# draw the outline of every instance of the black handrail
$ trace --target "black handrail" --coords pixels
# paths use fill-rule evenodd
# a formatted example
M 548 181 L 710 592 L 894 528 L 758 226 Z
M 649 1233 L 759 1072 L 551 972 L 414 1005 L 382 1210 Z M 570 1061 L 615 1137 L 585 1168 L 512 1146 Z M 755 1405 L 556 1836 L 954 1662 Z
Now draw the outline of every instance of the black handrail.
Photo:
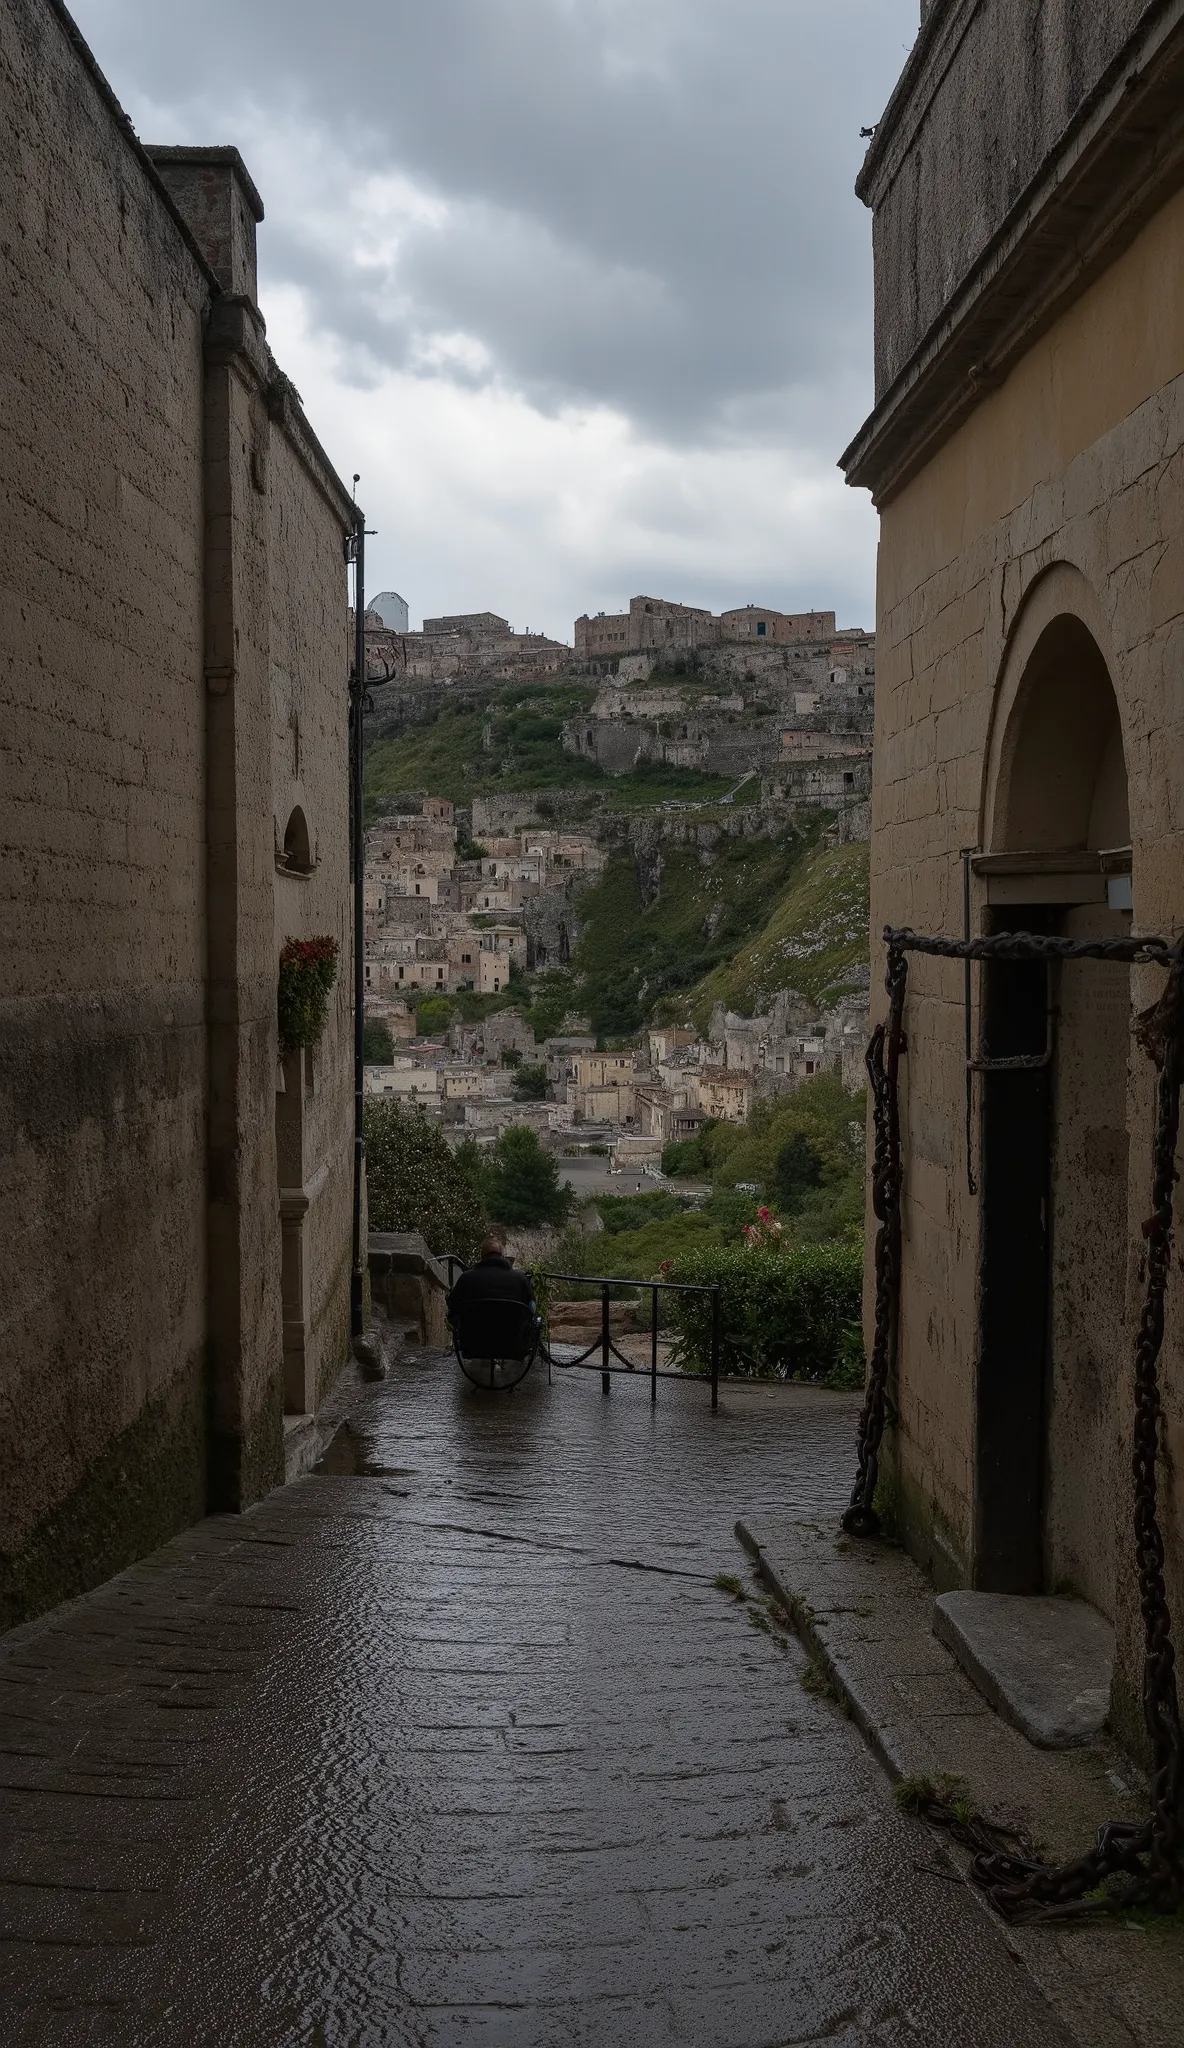
M 609 1290 L 614 1287 L 648 1290 L 651 1296 L 651 1354 L 650 1361 L 651 1403 L 656 1403 L 658 1378 L 685 1379 L 694 1375 L 658 1367 L 658 1333 L 657 1300 L 660 1291 L 705 1294 L 713 1296 L 710 1377 L 712 1410 L 717 1411 L 721 1330 L 721 1295 L 719 1283 L 675 1283 L 621 1276 L 600 1276 L 554 1272 L 540 1268 L 541 1279 L 601 1289 L 601 1327 L 599 1336 L 574 1360 L 556 1360 L 546 1340 L 540 1346 L 550 1368 L 565 1370 L 581 1368 L 601 1371 L 603 1394 L 611 1392 L 611 1376 L 615 1373 L 636 1374 L 637 1368 L 612 1341 L 609 1308 Z M 434 1255 L 448 1270 L 449 1288 L 453 1283 L 453 1268 L 466 1269 L 467 1262 L 456 1254 L 442 1253 Z M 600 1354 L 598 1366 L 588 1366 L 588 1362 L 597 1350 Z
M 713 1296 L 710 1378 L 712 1411 L 718 1410 L 720 1334 L 720 1288 L 718 1283 L 673 1283 L 619 1276 L 598 1276 L 556 1273 L 544 1270 L 539 1274 L 542 1279 L 598 1287 L 601 1291 L 601 1328 L 599 1337 L 576 1359 L 565 1361 L 554 1360 L 549 1341 L 545 1347 L 548 1363 L 559 1369 L 587 1368 L 587 1362 L 598 1349 L 603 1394 L 610 1393 L 612 1373 L 636 1374 L 637 1368 L 611 1340 L 609 1289 L 622 1286 L 648 1290 L 651 1296 L 650 1359 L 651 1404 L 657 1401 L 657 1380 L 662 1377 L 685 1379 L 687 1374 L 658 1367 L 658 1294 L 663 1291 L 704 1294 Z M 610 1362 L 614 1357 L 620 1362 L 615 1365 Z

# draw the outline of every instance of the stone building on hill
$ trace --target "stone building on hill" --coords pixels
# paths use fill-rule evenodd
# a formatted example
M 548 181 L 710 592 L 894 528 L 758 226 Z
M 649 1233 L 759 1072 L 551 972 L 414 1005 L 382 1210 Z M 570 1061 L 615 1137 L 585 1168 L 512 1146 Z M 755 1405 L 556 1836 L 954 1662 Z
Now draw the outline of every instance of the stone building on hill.
M 656 653 L 666 655 L 684 654 L 726 643 L 748 641 L 787 644 L 828 641 L 836 636 L 834 612 L 816 612 L 790 615 L 752 605 L 715 616 L 709 610 L 645 596 L 631 598 L 628 613 L 581 615 L 574 625 L 575 658 L 579 662 L 619 659 L 624 656 Z
M 352 1185 L 346 550 L 355 512 L 268 347 L 256 292 L 255 237 L 263 206 L 235 149 L 143 149 L 59 0 L 8 0 L 0 75 L 1 458 L 6 478 L 0 676 L 6 768 L 0 863 L 8 933 L 0 1014 L 1 1455 L 0 1615 L 13 1620 L 96 1582 L 210 1507 L 239 1508 L 284 1477 L 284 1412 L 310 1410 L 348 1355 Z M 327 1027 L 317 1049 L 278 1058 L 276 973 L 284 941 L 328 935 L 340 950 Z
M 1148 933 L 1174 938 L 1184 925 L 1184 698 L 1184 16 L 1176 4 L 1045 8 L 1036 0 L 934 0 L 868 153 L 857 188 L 874 215 L 876 408 L 843 458 L 849 483 L 871 490 L 881 513 L 871 875 L 874 991 L 882 986 L 884 925 L 955 937 L 1020 930 L 1092 942 Z M 1130 1505 L 1134 1359 L 1150 1198 L 1154 1070 L 1131 1033 L 1132 1017 L 1162 994 L 1163 970 L 1104 959 L 973 966 L 968 1067 L 962 962 L 914 957 L 904 1022 L 902 1289 L 886 1478 L 902 1534 L 942 1584 L 1016 1595 L 1072 1590 L 1116 1629 L 1112 1719 L 1139 1742 L 1142 1644 Z M 1184 1613 L 1184 1298 L 1175 1273 L 1167 1295 L 1160 1500 L 1171 1610 Z M 1028 1062 L 975 1071 L 979 1059 Z
M 404 687 L 414 683 L 459 683 L 503 680 L 527 683 L 556 674 L 571 661 L 571 648 L 540 633 L 514 632 L 508 620 L 489 612 L 426 618 L 420 632 L 392 631 L 379 615 L 367 616 L 366 635 L 369 668 L 372 674 L 387 672 Z

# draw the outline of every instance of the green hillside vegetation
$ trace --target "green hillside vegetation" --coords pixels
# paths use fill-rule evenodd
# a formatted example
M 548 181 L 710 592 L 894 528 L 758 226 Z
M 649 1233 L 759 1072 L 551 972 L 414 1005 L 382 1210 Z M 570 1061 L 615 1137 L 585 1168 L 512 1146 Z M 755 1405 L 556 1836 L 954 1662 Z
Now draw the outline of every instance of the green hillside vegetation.
M 493 694 L 483 706 L 457 702 L 407 726 L 397 737 L 371 742 L 366 751 L 365 781 L 368 810 L 374 815 L 382 802 L 407 792 L 430 792 L 462 804 L 476 794 L 605 783 L 602 770 L 563 749 L 561 735 L 564 721 L 589 707 L 595 694 L 591 688 L 557 682 L 506 688 Z
M 643 762 L 630 774 L 609 778 L 598 765 L 566 750 L 561 742 L 564 723 L 589 708 L 596 692 L 591 687 L 559 681 L 509 687 L 493 693 L 482 706 L 458 701 L 410 723 L 397 737 L 375 740 L 367 746 L 365 772 L 367 815 L 373 820 L 384 806 L 397 807 L 398 799 L 429 792 L 463 804 L 476 795 L 557 789 L 588 789 L 590 804 L 607 801 L 614 809 L 644 807 L 672 800 L 716 801 L 732 787 L 729 780 L 658 762 Z
M 707 1125 L 698 1139 L 666 1148 L 662 1166 L 669 1173 L 709 1178 L 717 1192 L 708 1207 L 716 1210 L 738 1183 L 757 1186 L 760 1200 L 777 1210 L 795 1242 L 819 1242 L 834 1238 L 857 1238 L 862 1229 L 864 1209 L 866 1094 L 849 1095 L 837 1073 L 826 1073 L 807 1079 L 793 1095 L 756 1103 L 744 1127 L 718 1122 Z M 677 1194 L 677 1180 L 669 1191 Z
M 659 1003 L 695 986 L 713 971 L 725 969 L 739 945 L 763 930 L 770 901 L 780 897 L 804 861 L 818 827 L 812 826 L 774 838 L 723 840 L 715 848 L 709 865 L 702 862 L 697 847 L 674 845 L 664 851 L 657 900 L 643 907 L 640 873 L 631 849 L 616 849 L 600 879 L 579 896 L 578 912 L 584 929 L 572 963 L 580 985 L 578 1000 L 598 1034 L 606 1038 L 627 1036 L 637 1031 Z
M 859 842 L 836 847 L 819 846 L 800 864 L 762 920 L 760 929 L 732 947 L 679 1002 L 665 1004 L 664 1015 L 669 1021 L 691 1021 L 704 1030 L 715 1002 L 748 1017 L 766 1011 L 780 988 L 791 988 L 823 1008 L 858 986 L 851 970 L 868 959 L 869 884 L 867 843 Z

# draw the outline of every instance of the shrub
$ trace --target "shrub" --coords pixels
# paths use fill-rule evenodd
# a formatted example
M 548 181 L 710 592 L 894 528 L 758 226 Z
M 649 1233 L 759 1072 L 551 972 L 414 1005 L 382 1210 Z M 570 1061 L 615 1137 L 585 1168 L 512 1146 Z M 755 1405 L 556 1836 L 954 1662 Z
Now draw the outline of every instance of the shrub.
M 822 1184 L 824 1163 L 821 1152 L 802 1129 L 793 1132 L 775 1158 L 775 1185 L 778 1202 L 786 1214 L 793 1215 L 802 1209 L 808 1196 Z
M 514 1095 L 521 1100 L 546 1100 L 548 1085 L 546 1066 L 542 1064 L 534 1065 L 524 1065 L 520 1064 L 513 1083 Z
M 490 1213 L 499 1221 L 509 1226 L 535 1227 L 542 1224 L 564 1223 L 574 1202 L 571 1190 L 560 1184 L 557 1162 L 544 1148 L 534 1130 L 526 1126 L 510 1126 L 482 1162 L 482 1181 Z
M 665 1279 L 704 1287 L 718 1282 L 721 1293 L 721 1371 L 753 1376 L 810 1381 L 833 1387 L 862 1383 L 862 1352 L 859 1329 L 863 1260 L 857 1245 L 833 1244 L 805 1245 L 786 1251 L 744 1246 L 685 1251 L 671 1261 Z M 675 1340 L 675 1356 L 683 1369 L 701 1373 L 710 1370 L 712 1303 L 709 1295 L 669 1295 L 665 1306 Z
M 439 995 L 426 996 L 418 1003 L 416 1011 L 416 1028 L 419 1036 L 437 1036 L 446 1032 L 452 1019 L 454 1006 L 448 997 Z
M 385 1021 L 372 1019 L 365 1021 L 363 1039 L 363 1060 L 369 1064 L 390 1064 L 394 1057 L 394 1045 L 389 1027 Z
M 286 1053 L 314 1046 L 322 1035 L 327 1017 L 328 998 L 336 980 L 339 948 L 333 936 L 326 935 L 309 940 L 289 939 L 280 952 L 277 997 L 278 1029 L 281 1050 Z
M 421 1232 L 433 1253 L 455 1252 L 469 1261 L 475 1259 L 485 1228 L 485 1216 L 477 1188 L 451 1154 L 440 1131 L 418 1111 L 376 1098 L 365 1103 L 364 1114 L 370 1228 L 377 1231 Z

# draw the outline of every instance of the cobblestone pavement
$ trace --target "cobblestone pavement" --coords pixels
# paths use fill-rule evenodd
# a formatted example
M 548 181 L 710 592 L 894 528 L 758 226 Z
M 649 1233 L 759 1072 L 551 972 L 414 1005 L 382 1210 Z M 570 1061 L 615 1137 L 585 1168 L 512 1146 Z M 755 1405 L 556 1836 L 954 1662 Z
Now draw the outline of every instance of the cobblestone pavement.
M 950 1874 L 929 1834 L 895 1812 L 878 1766 L 830 1701 L 803 1686 L 804 1654 L 751 1624 L 752 1609 L 712 1584 L 716 1574 L 747 1572 L 731 1527 L 743 1509 L 831 1513 L 849 1481 L 852 1401 L 803 1389 L 726 1388 L 714 1419 L 703 1387 L 665 1384 L 653 1412 L 644 1385 L 571 1373 L 549 1388 L 539 1372 L 509 1397 L 474 1393 L 446 1360 L 424 1357 L 364 1394 L 322 1472 L 282 1490 L 244 1518 L 212 1518 L 95 1594 L 0 1642 L 1 2041 L 5 2044 L 169 2043 L 169 2048 L 377 2048 L 377 2044 L 506 2044 L 506 2048 L 735 2048 L 804 2043 L 1057 2048 L 1069 2039 L 981 1906 Z

